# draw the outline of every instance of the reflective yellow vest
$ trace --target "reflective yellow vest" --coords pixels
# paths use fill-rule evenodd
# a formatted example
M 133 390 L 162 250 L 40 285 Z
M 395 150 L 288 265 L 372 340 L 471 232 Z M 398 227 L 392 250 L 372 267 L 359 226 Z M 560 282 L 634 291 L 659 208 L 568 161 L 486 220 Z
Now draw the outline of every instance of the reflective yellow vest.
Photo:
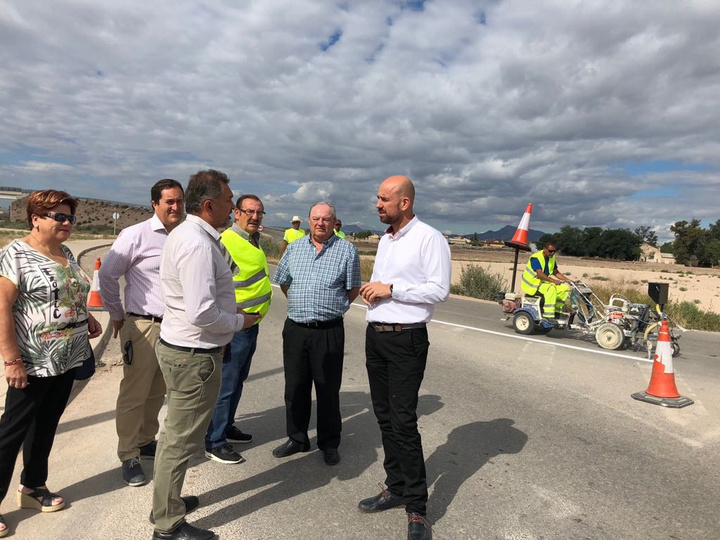
M 542 281 L 537 275 L 531 264 L 533 259 L 538 259 L 543 269 L 544 267 L 545 260 L 542 249 L 533 254 L 529 259 L 525 270 L 522 277 L 521 288 L 525 294 L 532 295 L 536 294 L 539 287 Z M 549 258 L 547 276 L 552 276 L 555 269 L 555 256 Z
M 295 230 L 294 228 L 290 228 L 285 230 L 284 236 L 283 240 L 289 244 L 298 239 L 302 237 L 307 233 L 302 229 Z
M 339 237 L 345 239 L 346 239 L 346 234 L 342 231 L 334 231 L 334 234 Z
M 266 256 L 261 248 L 257 248 L 230 227 L 221 234 L 221 240 L 231 256 L 238 266 L 240 271 L 233 277 L 235 289 L 236 306 L 249 313 L 261 313 L 264 317 L 268 312 L 272 296 L 272 288 L 269 276 L 269 271 Z

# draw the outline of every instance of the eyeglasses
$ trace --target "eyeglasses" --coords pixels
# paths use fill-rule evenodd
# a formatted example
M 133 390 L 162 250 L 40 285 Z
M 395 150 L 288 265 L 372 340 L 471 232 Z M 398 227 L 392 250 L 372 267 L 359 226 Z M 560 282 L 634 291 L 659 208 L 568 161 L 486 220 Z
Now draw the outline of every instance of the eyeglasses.
M 548 250 L 549 253 L 554 253 L 557 251 L 555 250 Z
M 64 213 L 48 212 L 42 215 L 45 217 L 48 217 L 59 223 L 63 223 L 67 221 L 71 224 L 75 224 L 77 217 L 73 215 L 69 215 Z
M 236 209 L 240 212 L 244 214 L 249 217 L 253 216 L 253 215 L 257 214 L 257 216 L 262 218 L 267 213 L 261 210 L 240 209 Z

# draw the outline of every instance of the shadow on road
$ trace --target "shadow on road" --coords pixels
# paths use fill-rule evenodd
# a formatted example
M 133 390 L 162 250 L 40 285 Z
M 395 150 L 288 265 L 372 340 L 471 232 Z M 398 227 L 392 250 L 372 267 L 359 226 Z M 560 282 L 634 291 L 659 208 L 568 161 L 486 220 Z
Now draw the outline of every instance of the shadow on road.
M 434 485 L 427 505 L 431 521 L 439 521 L 445 514 L 448 507 L 457 494 L 461 486 L 492 458 L 502 454 L 515 454 L 522 450 L 528 439 L 525 433 L 513 427 L 514 421 L 505 417 L 485 422 L 474 422 L 455 428 L 448 436 L 447 442 L 437 448 L 426 461 L 426 468 L 428 472 L 428 485 Z

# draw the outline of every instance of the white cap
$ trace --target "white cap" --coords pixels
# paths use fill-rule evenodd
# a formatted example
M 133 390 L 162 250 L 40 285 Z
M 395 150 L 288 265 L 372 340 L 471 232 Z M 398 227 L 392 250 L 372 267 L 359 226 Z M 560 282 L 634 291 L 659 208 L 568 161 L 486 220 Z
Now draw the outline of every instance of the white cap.
M 295 215 L 292 219 L 291 222 L 301 222 L 301 218 L 299 216 Z

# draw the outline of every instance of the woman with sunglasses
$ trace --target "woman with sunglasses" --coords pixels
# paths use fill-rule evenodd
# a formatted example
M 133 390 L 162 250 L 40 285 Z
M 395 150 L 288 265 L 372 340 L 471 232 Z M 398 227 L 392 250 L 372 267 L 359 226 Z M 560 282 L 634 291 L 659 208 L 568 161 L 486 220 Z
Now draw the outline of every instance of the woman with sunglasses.
M 60 418 L 66 406 L 74 380 L 74 372 L 91 353 L 89 339 L 101 334 L 101 327 L 85 307 L 91 281 L 76 262 L 70 250 L 62 244 L 71 236 L 78 201 L 62 190 L 34 191 L 28 198 L 27 217 L 31 230 L 27 236 L 12 242 L 0 252 L 0 355 L 4 359 L 5 378 L 8 384 L 4 412 L 0 421 L 0 502 L 5 496 L 9 488 L 18 452 L 22 445 L 24 466 L 17 495 L 18 507 L 53 512 L 64 508 L 65 500 L 47 488 L 48 458 Z M 8 534 L 7 525 L 0 515 L 0 538 Z

